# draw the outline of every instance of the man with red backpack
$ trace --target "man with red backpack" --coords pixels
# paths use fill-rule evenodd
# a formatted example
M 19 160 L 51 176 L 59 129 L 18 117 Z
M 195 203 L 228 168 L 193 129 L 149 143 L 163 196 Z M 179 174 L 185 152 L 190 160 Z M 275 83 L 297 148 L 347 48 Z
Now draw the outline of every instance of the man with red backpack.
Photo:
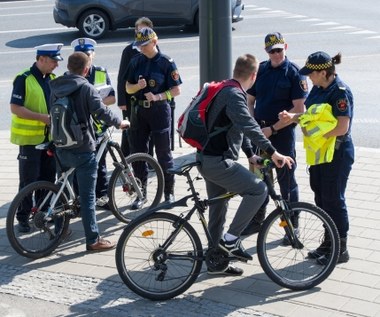
M 211 198 L 229 192 L 236 192 L 242 197 L 242 201 L 226 233 L 223 236 L 223 229 L 226 218 L 228 202 L 224 201 L 211 205 L 209 209 L 209 222 L 208 226 L 214 243 L 231 255 L 244 261 L 251 260 L 252 256 L 245 250 L 241 243 L 240 234 L 261 206 L 267 195 L 267 189 L 265 183 L 257 176 L 237 162 L 240 149 L 242 147 L 251 164 L 256 164 L 257 158 L 254 154 L 251 142 L 269 154 L 278 168 L 287 165 L 290 169 L 293 162 L 291 158 L 278 153 L 261 131 L 260 127 L 248 112 L 246 90 L 250 88 L 255 81 L 259 63 L 256 57 L 246 54 L 237 59 L 233 73 L 233 78 L 229 81 L 234 81 L 238 85 L 229 85 L 223 88 L 214 99 L 207 115 L 207 125 L 210 132 L 217 127 L 230 127 L 223 132 L 215 135 L 209 139 L 205 147 L 197 152 L 197 159 L 202 163 L 198 168 L 205 180 L 208 197 Z M 239 268 L 230 265 L 223 271 L 208 270 L 208 274 L 218 274 L 236 276 L 240 275 L 244 272 Z

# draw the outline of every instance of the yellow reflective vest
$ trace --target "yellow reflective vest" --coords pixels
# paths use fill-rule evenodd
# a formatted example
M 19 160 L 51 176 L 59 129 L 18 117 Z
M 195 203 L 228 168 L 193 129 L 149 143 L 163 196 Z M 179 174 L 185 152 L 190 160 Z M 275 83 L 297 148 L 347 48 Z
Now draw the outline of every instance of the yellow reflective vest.
M 98 86 L 106 85 L 107 83 L 106 71 L 103 69 L 99 67 L 95 67 L 95 71 L 94 84 L 95 87 Z M 94 129 L 97 134 L 99 134 L 102 132 L 103 124 L 100 120 L 95 120 L 94 118 L 93 123 Z
M 19 145 L 36 145 L 42 143 L 45 139 L 45 129 L 46 125 L 40 121 L 21 118 L 14 114 L 12 114 L 11 131 L 11 143 Z M 18 76 L 26 76 L 25 83 L 25 95 L 24 106 L 31 111 L 38 113 L 47 114 L 48 110 L 43 89 L 42 88 L 32 73 L 31 75 L 30 69 L 27 69 L 17 75 Z M 50 74 L 51 79 L 55 78 L 55 74 Z
M 94 85 L 106 85 L 107 83 L 106 79 L 107 79 L 106 75 L 106 71 L 98 69 L 95 69 L 95 76 Z
M 309 107 L 308 109 L 299 119 L 300 126 L 303 127 L 304 135 L 303 139 L 306 152 L 306 161 L 308 165 L 314 165 L 331 162 L 333 158 L 335 146 L 336 137 L 330 137 L 326 139 L 323 135 L 335 128 L 337 124 L 337 120 L 332 113 L 332 108 L 330 104 L 326 103 L 316 104 Z

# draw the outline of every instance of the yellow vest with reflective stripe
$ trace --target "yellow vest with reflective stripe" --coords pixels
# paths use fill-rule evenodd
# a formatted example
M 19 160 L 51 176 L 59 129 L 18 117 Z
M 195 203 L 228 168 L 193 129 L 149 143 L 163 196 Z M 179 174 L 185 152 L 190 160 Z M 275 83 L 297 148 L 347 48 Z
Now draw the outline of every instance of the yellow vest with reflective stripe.
M 106 72 L 102 70 L 95 70 L 95 74 L 94 85 L 105 85 L 107 84 L 106 77 Z
M 326 103 L 316 104 L 309 107 L 306 113 L 301 116 L 299 122 L 300 122 L 300 126 L 304 128 L 304 147 L 306 151 L 306 160 L 308 165 L 314 165 L 331 162 L 333 158 L 335 146 L 336 137 L 329 137 L 327 140 L 324 136 L 325 134 L 335 128 L 337 124 L 337 119 L 333 116 L 331 104 Z
M 94 86 L 101 85 L 106 85 L 107 83 L 107 81 L 106 72 L 102 70 L 95 70 L 95 73 Z M 102 122 L 98 120 L 94 120 L 93 127 L 94 125 L 95 132 L 99 134 L 100 133 L 102 132 L 102 128 L 103 126 Z
M 19 145 L 36 145 L 42 143 L 45 139 L 45 129 L 46 125 L 40 121 L 21 118 L 14 114 L 12 114 L 11 131 L 11 143 Z M 17 75 L 22 75 L 27 76 L 25 80 L 25 95 L 24 106 L 31 111 L 38 113 L 46 114 L 48 113 L 47 104 L 45 98 L 44 92 L 42 88 L 35 77 L 29 72 L 29 69 Z M 51 73 L 50 78 L 54 80 L 55 75 Z

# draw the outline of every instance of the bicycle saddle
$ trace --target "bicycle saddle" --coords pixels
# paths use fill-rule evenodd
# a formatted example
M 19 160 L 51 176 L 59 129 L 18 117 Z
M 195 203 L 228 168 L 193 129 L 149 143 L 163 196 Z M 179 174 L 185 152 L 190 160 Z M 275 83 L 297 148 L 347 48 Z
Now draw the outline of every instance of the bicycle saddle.
M 184 165 L 180 166 L 173 167 L 168 169 L 167 172 L 169 174 L 183 175 L 185 172 L 189 171 L 192 167 L 197 166 L 199 166 L 201 163 L 198 161 L 193 161 L 195 162 L 191 162 Z

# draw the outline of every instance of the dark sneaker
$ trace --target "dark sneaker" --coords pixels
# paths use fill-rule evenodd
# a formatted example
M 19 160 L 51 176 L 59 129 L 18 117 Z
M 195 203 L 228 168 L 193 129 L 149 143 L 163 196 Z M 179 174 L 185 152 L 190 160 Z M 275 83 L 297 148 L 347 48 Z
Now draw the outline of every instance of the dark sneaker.
M 212 269 L 208 268 L 207 273 L 211 275 L 215 275 L 232 276 L 240 276 L 242 275 L 244 271 L 241 269 L 232 265 L 227 265 L 229 266 L 225 269 L 220 271 L 214 270 L 210 270 Z
M 141 199 L 137 197 L 133 203 L 131 207 L 132 210 L 136 210 L 141 209 L 147 200 L 146 198 Z
M 337 264 L 344 263 L 348 262 L 350 258 L 348 251 L 349 250 L 346 250 L 340 254 L 337 261 Z
M 93 243 L 95 244 L 87 245 L 86 247 L 87 251 L 92 252 L 101 252 L 111 250 L 115 248 L 116 247 L 116 243 L 102 238 L 98 238 L 97 242 Z
M 282 243 L 283 246 L 287 246 L 291 245 L 291 243 L 288 236 L 285 234 L 283 238 Z M 295 235 L 299 238 L 300 236 L 299 229 L 297 228 L 294 229 Z
M 19 221 L 18 226 L 18 231 L 21 233 L 27 233 L 31 231 L 31 229 L 28 221 Z
M 251 260 L 253 259 L 251 255 L 248 253 L 246 251 L 242 245 L 240 237 L 232 241 L 227 241 L 223 239 L 220 240 L 219 245 L 220 248 L 225 251 L 229 254 L 244 261 Z

